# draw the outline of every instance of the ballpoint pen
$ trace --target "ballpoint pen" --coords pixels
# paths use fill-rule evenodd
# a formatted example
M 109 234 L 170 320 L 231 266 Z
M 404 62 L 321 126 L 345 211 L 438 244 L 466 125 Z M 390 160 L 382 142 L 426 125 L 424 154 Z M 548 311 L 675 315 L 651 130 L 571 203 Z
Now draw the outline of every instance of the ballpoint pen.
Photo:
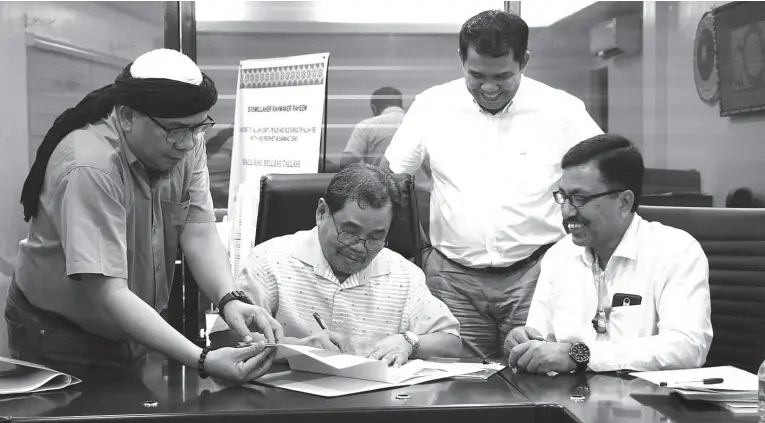
M 676 385 L 694 383 L 700 383 L 705 385 L 712 384 L 719 384 L 724 382 L 724 378 L 706 378 L 706 379 L 686 381 L 666 382 L 661 382 L 659 386 L 665 387 L 669 385 L 669 384 Z
M 275 343 L 270 343 L 266 342 L 264 345 L 264 349 L 273 348 L 277 346 L 277 344 Z M 254 344 L 250 344 L 243 342 L 239 342 L 237 346 L 239 348 L 247 347 Z
M 320 315 L 316 312 L 315 313 L 314 311 L 313 316 L 323 331 L 327 329 L 327 327 L 324 323 Z
M 482 353 L 478 347 L 471 342 L 463 338 L 462 342 L 477 355 L 481 359 L 483 364 L 491 364 L 492 362 L 487 356 Z M 496 372 L 502 379 L 510 385 L 514 387 L 515 385 L 501 373 L 504 368 L 497 372 Z

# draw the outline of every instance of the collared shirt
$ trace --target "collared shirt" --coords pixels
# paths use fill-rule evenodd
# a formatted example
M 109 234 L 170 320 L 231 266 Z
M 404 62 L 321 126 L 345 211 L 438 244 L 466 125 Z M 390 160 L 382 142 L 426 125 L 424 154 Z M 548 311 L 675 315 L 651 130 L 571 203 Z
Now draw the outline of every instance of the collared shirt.
M 404 110 L 400 107 L 393 106 L 384 109 L 380 115 L 369 118 L 362 121 L 356 125 L 345 148 L 344 153 L 350 153 L 362 159 L 364 163 L 371 164 L 376 166 L 380 165 L 384 153 L 405 115 Z
M 647 222 L 636 213 L 606 267 L 603 299 L 607 305 L 607 332 L 599 336 L 591 322 L 599 306 L 592 268 L 593 257 L 589 249 L 574 245 L 569 235 L 547 251 L 541 263 L 541 272 L 525 326 L 537 329 L 545 338 L 552 333 L 558 342 L 585 342 L 591 350 L 589 368 L 595 371 L 629 369 L 641 371 L 700 367 L 704 364 L 712 339 L 708 261 L 699 243 L 686 232 L 654 222 Z M 630 294 L 641 296 L 641 305 L 614 303 L 617 294 Z
M 511 104 L 495 115 L 485 112 L 475 102 L 462 79 L 431 88 L 417 96 L 385 154 L 392 171 L 411 173 L 419 169 L 425 158 L 429 159 L 433 180 L 430 207 L 430 236 L 432 244 L 448 258 L 469 267 L 508 266 L 527 257 L 540 246 L 557 241 L 565 235 L 561 224 L 560 209 L 551 196 L 561 176 L 560 161 L 567 150 L 577 143 L 602 132 L 585 110 L 583 102 L 568 94 L 523 76 L 520 87 Z
M 95 311 L 82 289 L 81 274 L 94 274 L 126 279 L 129 289 L 157 311 L 163 310 L 168 302 L 180 235 L 186 223 L 214 222 L 204 146 L 201 142 L 168 172 L 153 181 L 141 163 L 127 146 L 116 115 L 112 114 L 104 119 L 67 135 L 54 150 L 47 167 L 38 215 L 31 220 L 27 238 L 21 242 L 14 269 L 16 282 L 33 305 L 61 315 L 93 333 L 112 339 L 121 339 L 128 335 Z
M 361 162 L 377 166 L 381 164 L 385 152 L 405 115 L 404 109 L 396 106 L 392 106 L 383 110 L 381 114 L 364 120 L 356 125 L 342 154 L 350 154 L 361 159 Z M 416 185 L 430 192 L 432 182 L 429 169 L 424 168 L 414 174 Z
M 358 338 L 376 340 L 390 335 L 411 331 L 419 335 L 440 332 L 459 335 L 459 323 L 446 306 L 432 295 L 426 286 L 423 271 L 392 250 L 384 249 L 362 270 L 339 282 L 322 253 L 317 228 L 269 240 L 254 247 L 237 279 L 239 288 L 247 293 L 255 303 L 270 311 L 277 321 L 283 325 L 285 336 L 301 338 L 322 331 L 312 314 L 316 312 L 321 316 L 329 330 L 352 335 Z M 219 318 L 211 332 L 226 330 L 226 324 Z

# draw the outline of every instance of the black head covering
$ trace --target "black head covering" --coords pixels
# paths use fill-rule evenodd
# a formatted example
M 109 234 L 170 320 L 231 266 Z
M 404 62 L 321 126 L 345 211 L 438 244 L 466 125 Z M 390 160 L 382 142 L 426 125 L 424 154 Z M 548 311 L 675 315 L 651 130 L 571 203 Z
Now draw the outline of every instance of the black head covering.
M 198 85 L 161 78 L 134 78 L 131 73 L 132 62 L 117 77 L 114 83 L 91 92 L 74 107 L 67 110 L 56 119 L 44 138 L 37 151 L 36 158 L 26 179 L 22 191 L 21 200 L 24 210 L 24 217 L 27 222 L 38 213 L 39 199 L 44 182 L 46 167 L 53 152 L 60 141 L 73 131 L 107 117 L 117 104 L 124 105 L 148 116 L 163 118 L 182 118 L 208 110 L 217 102 L 217 92 L 214 82 L 202 72 L 203 81 Z

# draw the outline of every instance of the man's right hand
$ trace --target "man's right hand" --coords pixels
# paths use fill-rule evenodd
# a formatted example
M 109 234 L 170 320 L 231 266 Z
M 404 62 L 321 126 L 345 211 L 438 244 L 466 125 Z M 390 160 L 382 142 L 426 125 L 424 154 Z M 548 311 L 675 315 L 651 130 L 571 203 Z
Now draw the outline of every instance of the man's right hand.
M 245 347 L 233 348 L 223 348 L 209 351 L 204 362 L 204 368 L 206 373 L 210 376 L 227 380 L 239 384 L 249 382 L 258 378 L 265 374 L 272 365 L 276 348 L 265 348 L 265 343 L 258 342 Z
M 505 356 L 516 346 L 532 340 L 544 341 L 544 339 L 540 333 L 536 329 L 529 327 L 516 327 L 509 332 L 504 343 Z
M 322 331 L 300 339 L 296 338 L 285 338 L 283 343 L 295 345 L 303 345 L 335 352 L 346 353 L 349 351 L 349 345 L 345 336 L 328 330 L 324 330 Z

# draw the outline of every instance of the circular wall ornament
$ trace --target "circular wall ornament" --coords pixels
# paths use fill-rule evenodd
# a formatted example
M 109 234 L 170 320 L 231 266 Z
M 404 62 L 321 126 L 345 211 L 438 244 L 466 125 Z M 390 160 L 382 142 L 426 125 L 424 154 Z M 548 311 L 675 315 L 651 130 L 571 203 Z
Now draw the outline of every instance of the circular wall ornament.
M 697 91 L 702 101 L 709 103 L 716 103 L 719 99 L 719 86 L 717 70 L 716 43 L 713 22 L 714 17 L 712 11 L 707 11 L 702 17 L 697 28 L 694 46 L 694 54 L 693 58 L 694 66 L 694 77 Z

